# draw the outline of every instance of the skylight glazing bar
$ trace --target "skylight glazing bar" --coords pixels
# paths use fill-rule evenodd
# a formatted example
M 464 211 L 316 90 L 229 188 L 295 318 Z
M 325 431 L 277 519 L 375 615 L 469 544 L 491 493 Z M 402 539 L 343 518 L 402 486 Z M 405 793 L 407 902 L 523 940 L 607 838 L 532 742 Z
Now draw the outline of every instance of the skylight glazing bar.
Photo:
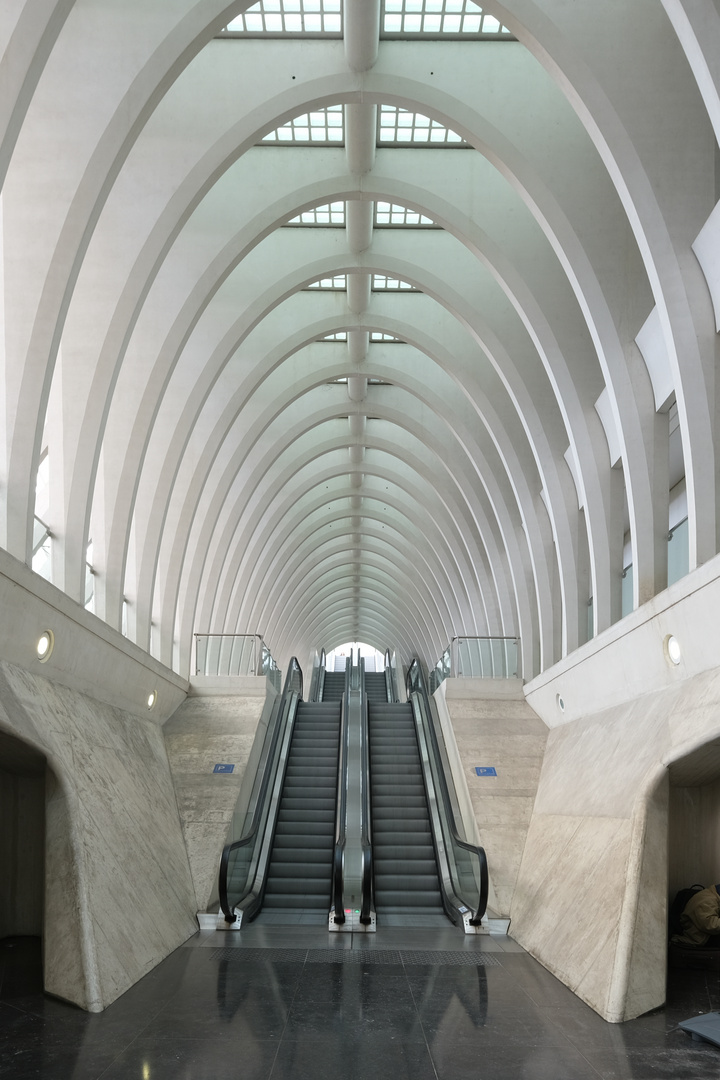
M 283 125 L 264 136 L 261 144 L 286 145 L 325 145 L 332 144 L 341 146 L 344 142 L 343 106 L 336 105 L 303 114 L 293 118 Z
M 243 36 L 248 37 L 272 36 L 277 37 L 342 37 L 342 0 L 260 0 L 243 14 L 238 16 L 227 25 L 220 36 L 227 37 Z
M 419 212 L 403 206 L 382 201 L 377 201 L 375 205 L 374 226 L 382 228 L 404 227 L 427 228 L 439 228 L 433 220 Z
M 378 130 L 377 141 L 378 145 L 391 145 L 395 146 L 416 145 L 449 146 L 466 148 L 470 145 L 458 134 L 437 121 L 431 119 L 423 114 L 389 105 L 382 105 L 378 114 Z
M 444 38 L 448 37 L 496 40 L 514 40 L 512 34 L 493 16 L 484 12 L 481 6 L 473 0 L 384 0 L 380 33 L 383 38 L 400 38 L 420 36 L 430 38 Z
M 345 201 L 340 201 L 315 207 L 300 213 L 287 222 L 290 227 L 345 227 Z
M 385 275 L 374 274 L 372 280 L 372 291 L 410 291 L 414 292 L 419 291 L 416 287 L 406 282 L 396 278 Z
M 347 287 L 347 280 L 345 274 L 321 279 L 306 286 L 307 289 L 329 291 L 346 291 Z

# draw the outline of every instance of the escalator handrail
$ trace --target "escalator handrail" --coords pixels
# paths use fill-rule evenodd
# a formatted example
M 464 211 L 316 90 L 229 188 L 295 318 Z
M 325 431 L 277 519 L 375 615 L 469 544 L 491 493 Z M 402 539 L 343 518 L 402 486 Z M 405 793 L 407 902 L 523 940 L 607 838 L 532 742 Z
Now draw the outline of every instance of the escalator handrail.
M 325 680 L 327 659 L 324 647 L 321 652 L 320 664 L 317 681 L 314 700 L 320 703 L 323 699 L 324 688 Z
M 324 678 L 326 662 L 326 653 L 324 647 L 320 651 L 317 667 L 314 664 L 308 696 L 308 701 L 319 702 L 322 698 L 322 687 L 324 682 Z
M 372 921 L 371 913 L 374 909 L 374 885 L 370 791 L 369 726 L 369 717 L 368 700 L 363 677 L 362 682 L 361 717 L 361 854 L 362 862 L 360 920 L 361 925 L 370 925 Z
M 385 650 L 384 663 L 384 670 L 386 690 L 386 695 L 388 703 L 394 703 L 396 700 L 396 696 L 394 691 L 391 666 L 391 654 L 389 648 Z
M 220 906 L 226 921 L 232 924 L 238 918 L 234 913 L 235 904 L 230 904 L 227 891 L 227 877 L 230 855 L 232 851 L 240 847 L 249 845 L 256 837 L 272 776 L 277 747 L 281 732 L 287 724 L 293 694 L 297 694 L 297 700 L 301 699 L 303 679 L 302 671 L 297 660 L 294 656 L 290 661 L 282 693 L 278 699 L 271 715 L 270 726 L 274 722 L 269 751 L 265 759 L 263 775 L 252 818 L 248 827 L 240 838 L 224 846 L 221 858 L 219 878 L 219 888 Z
M 344 904 L 344 852 L 346 840 L 347 792 L 348 732 L 348 696 L 344 693 L 341 704 L 341 714 L 337 780 L 335 839 L 333 855 L 332 886 L 332 897 L 333 921 L 339 925 L 345 923 Z
M 445 773 L 442 767 L 439 746 L 435 727 L 431 720 L 430 704 L 424 677 L 420 664 L 414 659 L 408 671 L 407 688 L 409 699 L 416 692 L 424 705 L 425 725 L 429 733 L 433 754 L 438 765 L 437 774 L 443 808 L 453 842 L 461 848 L 470 851 L 478 857 L 480 869 L 480 887 L 477 907 L 469 921 L 471 925 L 479 925 L 487 909 L 489 884 L 487 858 L 484 848 L 469 842 L 460 836 L 451 802 Z
M 341 718 L 338 757 L 336 808 L 335 841 L 333 852 L 332 885 L 332 894 L 331 905 L 334 923 L 341 925 L 345 923 L 344 900 L 344 854 L 346 842 L 347 824 L 348 752 L 349 729 L 348 716 L 349 693 L 353 661 L 353 651 L 345 665 L 345 684 L 341 707 Z

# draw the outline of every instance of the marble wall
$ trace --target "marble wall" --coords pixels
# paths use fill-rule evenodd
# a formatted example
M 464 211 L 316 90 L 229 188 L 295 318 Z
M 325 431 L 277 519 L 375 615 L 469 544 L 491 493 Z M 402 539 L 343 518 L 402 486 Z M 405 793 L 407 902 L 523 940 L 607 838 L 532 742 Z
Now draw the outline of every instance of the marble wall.
M 668 806 L 671 768 L 692 757 L 720 736 L 720 668 L 553 729 L 549 736 L 537 796 L 511 910 L 513 934 L 521 944 L 606 1019 L 614 1022 L 632 1018 L 662 1004 L 665 998 L 668 880 Z
M 206 911 L 217 902 L 218 869 L 230 822 L 239 797 L 258 727 L 266 724 L 276 691 L 265 677 L 246 677 L 224 681 L 199 678 L 192 680 L 190 695 L 164 727 L 165 742 L 176 791 L 181 822 L 200 911 Z M 233 773 L 213 773 L 216 763 L 234 764 Z
M 494 914 L 504 916 L 509 914 L 538 784 L 548 730 L 526 702 L 521 681 L 484 679 L 457 678 L 444 680 L 435 696 L 441 718 L 446 710 L 462 765 L 462 785 L 467 789 L 477 825 L 479 840 L 487 853 L 491 893 L 490 901 Z M 497 776 L 477 776 L 474 766 L 495 766 Z
M 91 1011 L 101 1011 L 194 932 L 196 903 L 161 727 L 150 718 L 141 718 L 11 664 L 0 661 L 0 730 L 23 740 L 44 754 L 47 760 L 44 926 L 45 990 Z

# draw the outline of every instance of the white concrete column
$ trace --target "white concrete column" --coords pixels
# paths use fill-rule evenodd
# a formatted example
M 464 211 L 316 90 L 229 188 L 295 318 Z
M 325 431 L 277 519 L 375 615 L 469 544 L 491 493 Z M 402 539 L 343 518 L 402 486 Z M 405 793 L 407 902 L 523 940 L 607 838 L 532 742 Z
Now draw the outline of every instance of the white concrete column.
M 350 69 L 355 72 L 367 71 L 375 65 L 378 55 L 381 5 L 379 0 L 344 0 L 343 11 L 345 58 Z
M 362 201 L 358 199 L 346 201 L 346 232 L 349 249 L 355 255 L 368 249 L 372 245 L 373 229 L 374 201 Z
M 352 273 L 347 275 L 347 301 L 350 311 L 354 314 L 360 315 L 368 309 L 370 303 L 371 289 L 371 274 L 364 272 L 359 273 Z

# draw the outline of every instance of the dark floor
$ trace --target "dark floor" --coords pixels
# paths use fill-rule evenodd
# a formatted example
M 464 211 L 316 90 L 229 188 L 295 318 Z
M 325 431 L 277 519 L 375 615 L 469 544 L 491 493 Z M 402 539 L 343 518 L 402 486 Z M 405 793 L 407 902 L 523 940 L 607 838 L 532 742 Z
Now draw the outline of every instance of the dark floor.
M 203 932 L 179 949 L 102 1014 L 90 1015 L 41 994 L 39 942 L 25 937 L 0 941 L 0 1076 L 21 1080 L 236 1080 L 436 1080 L 655 1080 L 716 1080 L 720 1074 L 720 1048 L 693 1041 L 676 1027 L 679 1020 L 720 1008 L 720 974 L 702 971 L 673 971 L 666 1008 L 622 1025 L 608 1025 L 509 939 L 497 937 L 468 938 L 453 930 L 441 931 L 388 929 L 375 935 L 333 934 L 311 928 L 252 927 L 238 933 Z

